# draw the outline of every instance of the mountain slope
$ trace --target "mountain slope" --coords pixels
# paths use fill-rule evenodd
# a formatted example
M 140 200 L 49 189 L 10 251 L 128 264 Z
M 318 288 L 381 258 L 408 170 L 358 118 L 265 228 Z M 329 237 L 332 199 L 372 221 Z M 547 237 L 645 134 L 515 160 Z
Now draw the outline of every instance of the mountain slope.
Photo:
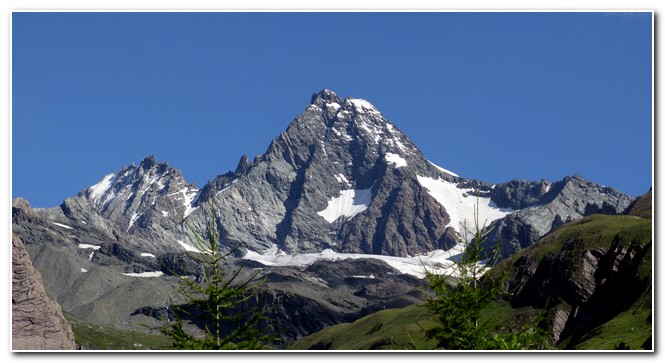
M 578 347 L 589 348 L 595 344 L 581 344 L 599 332 L 593 333 L 594 328 L 609 331 L 600 327 L 604 325 L 632 326 L 633 328 L 613 334 L 630 340 L 632 335 L 641 341 L 639 346 L 631 345 L 633 349 L 640 348 L 642 343 L 650 339 L 652 326 L 651 307 L 653 276 L 652 254 L 653 244 L 653 221 L 649 218 L 642 218 L 630 215 L 620 216 L 594 215 L 561 226 L 521 253 L 515 255 L 512 261 L 506 261 L 496 269 L 509 268 L 511 272 L 508 282 L 509 290 L 513 293 L 511 304 L 515 307 L 531 306 L 548 309 L 553 339 L 561 348 L 572 349 Z
M 310 105 L 273 141 L 265 154 L 257 156 L 252 163 L 242 159 L 230 182 L 215 193 L 214 202 L 220 212 L 222 235 L 227 245 L 240 244 L 250 250 L 264 252 L 274 245 L 288 253 L 318 252 L 329 248 L 339 252 L 368 253 L 398 256 L 414 255 L 440 249 L 448 249 L 457 244 L 463 231 L 460 222 L 473 223 L 473 206 L 478 202 L 488 223 L 498 223 L 489 243 L 503 242 L 505 255 L 512 254 L 564 222 L 595 213 L 620 214 L 633 199 L 618 191 L 589 182 L 578 176 L 553 183 L 516 181 L 496 185 L 460 177 L 427 161 L 411 140 L 366 100 L 348 98 L 343 100 L 330 90 L 324 90 L 313 96 Z M 189 219 L 201 234 L 210 208 L 206 206 L 195 211 Z
M 651 193 L 637 198 L 640 202 L 632 206 L 624 216 L 595 215 L 564 224 L 529 247 L 495 267 L 491 273 L 498 273 L 507 268 L 510 272 L 506 285 L 512 296 L 508 301 L 496 301 L 483 314 L 489 321 L 509 325 L 544 312 L 546 317 L 543 327 L 548 329 L 557 349 L 576 350 L 653 349 L 653 310 L 652 219 L 634 216 L 651 209 Z M 424 331 L 434 323 L 433 313 L 421 305 L 416 304 L 403 308 L 378 312 L 348 324 L 336 325 L 303 338 L 290 345 L 289 349 L 301 350 L 356 349 L 434 349 L 435 343 L 424 338 Z

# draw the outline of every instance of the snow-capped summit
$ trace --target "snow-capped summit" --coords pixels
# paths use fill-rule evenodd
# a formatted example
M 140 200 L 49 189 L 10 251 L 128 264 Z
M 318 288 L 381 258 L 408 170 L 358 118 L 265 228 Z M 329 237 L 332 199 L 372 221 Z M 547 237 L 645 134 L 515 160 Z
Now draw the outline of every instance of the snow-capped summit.
M 329 249 L 338 253 L 366 253 L 405 257 L 451 248 L 467 236 L 464 226 L 472 230 L 475 226 L 475 210 L 480 212 L 480 224 L 497 224 L 491 237 L 517 249 L 527 245 L 562 221 L 583 216 L 588 211 L 620 211 L 630 199 L 617 192 L 607 193 L 597 188 L 584 187 L 590 193 L 578 193 L 549 182 L 545 187 L 534 182 L 494 184 L 465 178 L 429 162 L 412 141 L 368 100 L 348 97 L 343 99 L 331 90 L 325 89 L 312 96 L 310 103 L 269 146 L 265 153 L 252 159 L 242 155 L 235 171 L 218 176 L 200 190 L 186 182 L 179 171 L 148 156 L 137 166 L 131 166 L 109 174 L 80 194 L 101 216 L 111 221 L 126 234 L 157 243 L 169 240 L 172 246 L 182 249 L 188 238 L 182 219 L 200 235 L 206 235 L 214 204 L 223 246 L 230 248 L 238 245 L 248 250 L 262 252 L 275 246 L 289 254 L 316 253 Z M 561 193 L 573 193 L 577 201 L 572 204 Z
M 112 220 L 126 232 L 144 234 L 148 231 L 152 231 L 176 226 L 189 214 L 195 209 L 196 199 L 199 190 L 193 185 L 186 182 L 179 170 L 170 167 L 165 163 L 160 163 L 151 155 L 142 160 L 138 166 L 123 167 L 120 171 L 106 175 L 101 181 L 81 192 L 78 197 L 86 198 L 96 211 L 104 217 Z

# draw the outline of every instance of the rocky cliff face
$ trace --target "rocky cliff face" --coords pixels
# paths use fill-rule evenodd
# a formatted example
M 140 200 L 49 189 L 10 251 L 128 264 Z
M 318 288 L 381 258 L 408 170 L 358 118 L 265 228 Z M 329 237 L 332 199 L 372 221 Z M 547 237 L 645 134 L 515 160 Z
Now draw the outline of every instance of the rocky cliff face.
M 64 317 L 60 307 L 52 298 L 48 296 L 44 288 L 40 272 L 34 268 L 21 240 L 16 236 L 12 234 L 12 350 L 72 350 L 76 349 L 73 332 L 69 323 Z
M 595 214 L 619 214 L 625 211 L 633 199 L 617 190 L 588 181 L 579 176 L 571 176 L 557 182 L 551 183 L 546 181 L 536 182 L 514 181 L 496 186 L 491 193 L 498 206 L 519 209 L 505 218 L 494 222 L 490 227 L 492 229 L 485 244 L 486 250 L 493 250 L 494 246 L 500 242 L 500 252 L 505 258 L 533 244 L 536 240 L 565 223 Z
M 244 156 L 231 181 L 216 188 L 208 186 L 204 189 L 217 189 L 212 198 L 201 203 L 201 207 L 192 213 L 188 221 L 202 233 L 212 200 L 219 212 L 222 235 L 227 245 L 240 244 L 250 250 L 263 251 L 274 245 L 289 253 L 319 252 L 327 248 L 343 252 L 360 252 L 403 256 L 454 245 L 454 241 L 445 234 L 448 214 L 419 184 L 416 174 L 450 181 L 458 179 L 437 169 L 427 161 L 408 138 L 367 101 L 349 98 L 343 100 L 331 91 L 325 90 L 313 96 L 310 104 L 269 147 L 266 153 L 257 157 L 251 163 Z
M 514 307 L 532 306 L 547 309 L 553 340 L 559 342 L 567 340 L 570 348 L 585 334 L 627 310 L 647 294 L 651 295 L 652 283 L 652 258 L 651 219 L 628 216 L 609 216 L 598 215 L 577 220 L 553 231 L 531 247 L 516 255 L 510 267 L 512 272 L 507 284 L 509 291 L 513 292 L 511 302 Z M 503 268 L 506 263 L 498 267 Z

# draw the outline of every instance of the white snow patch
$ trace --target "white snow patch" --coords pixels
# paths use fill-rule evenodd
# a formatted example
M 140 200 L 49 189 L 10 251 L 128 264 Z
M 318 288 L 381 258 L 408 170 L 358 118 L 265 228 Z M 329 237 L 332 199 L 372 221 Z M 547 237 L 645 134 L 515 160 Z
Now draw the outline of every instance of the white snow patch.
M 339 197 L 332 198 L 328 203 L 327 207 L 322 211 L 316 213 L 321 216 L 330 223 L 332 223 L 340 217 L 345 216 L 349 219 L 367 209 L 372 197 L 371 193 L 372 187 L 368 189 L 352 189 L 342 190 Z
M 349 99 L 348 101 L 355 107 L 356 111 L 361 112 L 369 111 L 370 112 L 375 113 L 379 113 L 375 107 L 369 102 L 367 100 L 361 99 Z
M 128 226 L 126 231 L 128 232 L 131 228 L 135 222 L 138 218 L 139 217 L 137 213 L 135 211 L 130 218 L 129 226 Z
M 140 256 L 143 257 L 148 257 L 155 258 L 155 255 L 150 253 L 141 253 Z
M 168 217 L 169 216 L 169 212 L 164 210 L 161 211 L 161 212 L 164 217 Z
M 364 275 L 353 275 L 350 277 L 357 278 L 362 278 L 373 279 L 376 277 L 372 274 L 368 276 Z
M 229 185 L 222 189 L 218 191 L 215 195 L 216 196 L 225 191 L 229 189 L 234 184 L 238 180 L 236 179 L 237 180 L 233 180 Z
M 80 270 L 82 273 L 88 272 L 88 270 L 84 268 L 81 267 Z
M 200 194 L 200 189 L 191 189 L 188 187 L 180 191 L 184 197 L 183 205 L 185 206 L 184 218 L 188 217 L 194 210 L 198 209 L 198 207 L 193 207 L 193 203 L 197 200 Z
M 339 183 L 343 183 L 350 186 L 351 184 L 345 176 L 344 174 L 340 173 L 334 176 Z
M 54 222 L 51 224 L 68 229 L 74 229 L 74 228 L 67 225 L 62 224 L 60 223 Z
M 408 149 L 398 138 L 397 136 L 393 135 L 393 137 L 385 139 L 385 143 L 389 145 L 394 146 L 401 150 L 403 152 L 409 154 L 413 154 L 413 152 Z M 390 124 L 385 125 L 389 127 Z
M 439 166 L 428 160 L 428 162 L 439 170 L 450 175 L 454 176 L 459 177 L 459 175 Z
M 358 127 L 359 127 L 365 130 L 373 140 L 375 143 L 379 143 L 380 140 L 383 135 L 382 131 L 377 127 L 375 125 L 371 125 L 367 122 L 363 122 L 362 119 L 359 123 L 358 121 Z
M 161 271 L 152 271 L 152 272 L 132 273 L 124 273 L 122 274 L 126 276 L 137 277 L 159 277 L 163 275 L 163 272 Z
M 458 244 L 458 245 L 446 251 L 442 250 L 437 250 L 424 254 L 411 257 L 398 257 L 381 255 L 365 254 L 338 253 L 328 249 L 318 253 L 309 253 L 293 255 L 288 255 L 284 253 L 275 253 L 276 247 L 262 254 L 249 250 L 243 258 L 256 261 L 268 266 L 287 266 L 306 267 L 319 260 L 338 261 L 348 259 L 360 259 L 369 258 L 378 259 L 384 261 L 402 273 L 412 275 L 420 278 L 424 278 L 427 271 L 438 274 L 445 274 L 453 276 L 458 276 L 455 266 L 455 260 L 458 260 L 464 249 L 464 244 Z M 372 278 L 372 274 L 368 276 L 352 276 L 359 278 Z M 484 266 L 484 263 L 479 263 L 480 266 Z
M 385 159 L 387 162 L 395 164 L 395 168 L 403 167 L 407 166 L 407 162 L 404 158 L 399 155 L 392 153 L 386 153 L 385 155 Z
M 203 253 L 203 252 L 199 250 L 199 249 L 184 242 L 180 240 L 177 240 L 177 241 L 186 251 L 190 252 Z M 205 254 L 206 253 L 210 254 L 211 251 L 209 250 L 205 250 Z
M 93 257 L 95 252 L 94 251 L 94 250 L 90 252 L 89 257 L 89 261 L 91 261 Z
M 429 194 L 440 204 L 445 208 L 451 219 L 449 225 L 462 235 L 464 231 L 464 222 L 469 232 L 475 229 L 475 208 L 478 204 L 478 215 L 480 219 L 478 222 L 481 228 L 485 222 L 488 224 L 497 219 L 502 218 L 515 211 L 509 208 L 499 208 L 487 197 L 478 197 L 474 194 L 472 189 L 465 189 L 459 188 L 453 183 L 440 179 L 434 179 L 417 175 L 417 179 L 422 186 L 427 189 Z
M 88 188 L 89 193 L 89 197 L 94 200 L 95 200 L 105 193 L 111 187 L 113 178 L 115 177 L 115 173 L 112 173 L 105 176 L 101 181 L 94 185 Z
M 248 249 L 246 255 L 243 257 L 246 259 L 250 259 L 259 261 L 259 259 L 263 257 L 280 256 L 286 256 L 286 253 L 284 251 L 280 250 L 276 244 L 272 244 L 272 246 L 267 250 L 262 253 L 259 253 Z
M 331 110 L 333 111 L 331 112 L 337 112 L 341 106 L 341 105 L 335 102 L 330 102 L 332 103 L 327 103 L 327 108 Z
M 85 221 L 81 220 L 81 221 L 83 224 L 87 224 Z
M 102 247 L 100 246 L 88 244 L 78 244 L 78 247 L 82 249 L 89 249 L 98 250 Z

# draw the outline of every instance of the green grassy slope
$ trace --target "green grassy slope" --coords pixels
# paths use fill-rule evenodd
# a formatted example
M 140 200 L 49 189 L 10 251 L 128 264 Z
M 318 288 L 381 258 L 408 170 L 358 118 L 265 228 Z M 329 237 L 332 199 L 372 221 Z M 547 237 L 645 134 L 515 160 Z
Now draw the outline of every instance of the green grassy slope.
M 423 349 L 434 349 L 434 343 L 424 341 L 424 330 L 433 326 L 432 313 L 424 307 L 419 305 L 413 305 L 397 309 L 387 309 L 364 317 L 352 323 L 341 324 L 330 327 L 301 339 L 286 349 L 303 350 L 368 350 L 393 349 L 400 350 Z
M 92 325 L 81 321 L 71 315 L 65 312 L 65 316 L 70 323 L 75 336 L 75 340 L 82 350 L 155 350 L 168 349 L 171 344 L 171 340 L 164 336 L 156 334 L 148 334 L 131 330 L 123 330 L 105 326 Z
M 404 308 L 384 310 L 364 317 L 354 322 L 336 325 L 302 338 L 288 347 L 289 350 L 431 350 L 436 349 L 436 342 L 425 338 L 425 331 L 435 326 L 433 313 L 421 304 L 415 304 Z M 483 317 L 491 324 L 498 326 L 510 326 L 511 322 L 529 320 L 537 314 L 539 310 L 528 308 L 514 309 L 510 307 L 509 303 L 502 301 L 497 301 L 490 304 L 483 312 Z

